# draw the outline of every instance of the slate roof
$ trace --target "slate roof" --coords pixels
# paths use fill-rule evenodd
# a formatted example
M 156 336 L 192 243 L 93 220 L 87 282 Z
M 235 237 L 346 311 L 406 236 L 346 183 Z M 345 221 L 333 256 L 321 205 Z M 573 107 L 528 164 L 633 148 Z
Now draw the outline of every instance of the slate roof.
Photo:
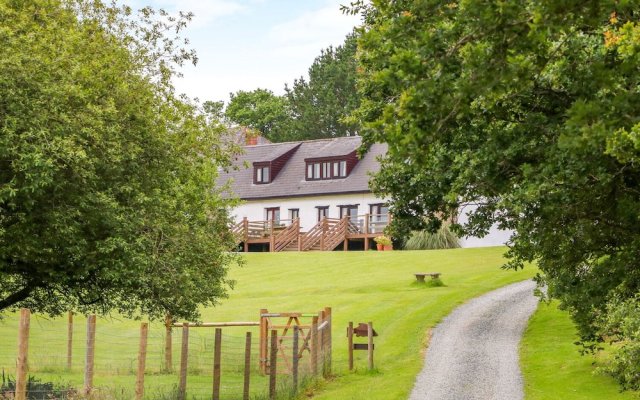
M 344 156 L 359 148 L 361 144 L 361 137 L 357 136 L 336 138 L 297 142 L 277 143 L 244 147 L 245 153 L 237 157 L 235 164 L 239 169 L 221 173 L 216 184 L 221 185 L 230 181 L 232 193 L 227 193 L 228 196 L 235 196 L 245 200 L 253 200 L 273 198 L 308 196 L 334 194 L 363 193 L 370 192 L 368 173 L 378 171 L 380 166 L 376 159 L 378 155 L 386 154 L 387 144 L 373 144 L 365 155 L 355 166 L 348 176 L 340 179 L 307 181 L 305 177 L 306 171 L 305 159 L 311 159 L 323 157 Z M 273 181 L 268 184 L 253 184 L 253 162 L 271 161 L 300 144 L 300 146 L 288 161 Z M 248 169 L 243 165 L 248 162 Z

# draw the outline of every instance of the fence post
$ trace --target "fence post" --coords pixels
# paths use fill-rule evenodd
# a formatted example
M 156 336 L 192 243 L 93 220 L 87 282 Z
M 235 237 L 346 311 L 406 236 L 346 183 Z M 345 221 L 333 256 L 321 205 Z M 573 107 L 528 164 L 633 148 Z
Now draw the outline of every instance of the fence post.
M 318 346 L 318 316 L 313 316 L 312 320 L 311 333 L 311 367 L 313 377 L 317 376 Z
M 274 247 L 275 247 L 274 225 L 274 221 L 272 218 L 270 221 L 270 252 L 274 252 L 275 251 Z
M 30 310 L 23 307 L 20 311 L 20 316 L 18 336 L 18 353 L 16 365 L 17 369 L 16 373 L 15 390 L 15 400 L 26 400 L 28 368 L 28 348 L 30 324 Z
M 325 330 L 326 344 L 326 353 L 325 357 L 326 371 L 326 375 L 330 375 L 332 371 L 332 311 L 331 307 L 325 307 L 325 317 L 328 324 Z
M 96 322 L 96 314 L 88 315 L 87 322 L 87 345 L 85 363 L 84 390 L 85 394 L 90 394 L 93 387 L 94 366 L 95 344 Z
M 187 371 L 188 363 L 188 355 L 189 329 L 189 325 L 186 321 L 184 324 L 183 322 L 182 335 L 181 353 L 180 370 L 180 375 L 178 393 L 178 400 L 186 400 Z
M 322 222 L 322 229 L 320 245 L 322 251 L 326 250 L 325 249 L 325 237 L 327 225 L 327 221 L 326 217 L 323 217 Z
M 293 386 L 292 390 L 294 395 L 297 393 L 298 385 L 299 361 L 298 355 L 299 345 L 299 326 L 294 324 L 293 331 L 292 368 L 292 386 Z
M 370 214 L 368 213 L 366 214 L 365 215 L 365 220 L 364 231 L 365 235 L 364 242 L 364 250 L 367 251 L 369 250 L 369 228 Z
M 319 348 L 318 357 L 321 369 L 324 376 L 325 366 L 324 368 L 325 362 L 325 357 L 326 351 L 325 344 L 326 346 L 325 337 L 325 328 L 318 330 L 318 340 Z M 319 326 L 323 324 L 326 318 L 325 310 L 320 310 L 318 313 L 319 316 L 318 321 Z
M 244 248 L 244 253 L 248 252 L 249 245 L 248 242 L 249 237 L 248 233 L 249 233 L 248 225 L 249 223 L 247 217 L 243 217 L 243 228 Z
M 165 318 L 165 372 L 170 373 L 172 370 L 172 325 L 173 323 L 172 318 L 168 313 Z
M 271 339 L 270 360 L 269 373 L 270 371 L 269 388 L 269 399 L 276 399 L 276 379 L 277 369 L 278 337 L 278 330 L 271 330 Z
M 148 323 L 142 323 L 140 330 L 140 339 L 138 357 L 138 364 L 136 382 L 135 392 L 136 400 L 142 400 L 144 395 L 144 377 L 146 362 L 147 345 L 148 331 Z
M 73 349 L 72 351 L 73 337 L 73 312 L 69 310 L 68 315 L 68 323 L 67 336 L 68 334 L 67 343 L 67 370 L 71 370 L 72 366 L 72 355 Z
M 249 400 L 250 380 L 250 376 L 251 370 L 250 372 L 251 358 L 251 332 L 246 332 L 245 349 L 245 354 L 244 377 L 244 383 L 243 396 L 243 400 Z
M 353 369 L 354 364 L 353 349 L 353 322 L 350 321 L 348 325 L 347 333 L 348 341 L 348 360 L 349 370 L 352 371 Z
M 268 309 L 261 309 L 260 314 L 259 351 L 259 355 L 260 359 L 259 362 L 260 370 L 263 375 L 267 373 L 266 367 L 267 355 L 267 336 L 268 334 L 267 319 L 261 315 L 268 313 Z
M 373 370 L 374 366 L 374 357 L 373 352 L 374 354 L 373 343 L 373 331 L 372 322 L 368 322 L 368 362 L 369 370 Z
M 221 370 L 221 352 L 222 330 L 221 328 L 216 328 L 215 331 L 214 354 L 213 373 L 213 400 L 220 400 L 220 392 Z

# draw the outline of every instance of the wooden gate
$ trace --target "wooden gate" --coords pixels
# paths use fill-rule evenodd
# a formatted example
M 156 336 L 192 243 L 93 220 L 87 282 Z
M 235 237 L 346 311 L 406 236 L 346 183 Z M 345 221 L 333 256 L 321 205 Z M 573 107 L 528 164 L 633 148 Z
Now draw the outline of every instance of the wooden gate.
M 331 342 L 331 308 L 325 307 L 322 311 L 315 313 L 299 313 L 293 312 L 271 313 L 266 309 L 261 309 L 260 314 L 260 371 L 264 374 L 268 374 L 270 357 L 269 334 L 272 330 L 278 331 L 277 357 L 281 360 L 277 364 L 285 366 L 277 369 L 283 373 L 290 374 L 292 370 L 293 349 L 292 345 L 294 330 L 294 326 L 298 326 L 299 340 L 297 358 L 302 359 L 307 352 L 312 373 L 317 373 L 318 359 L 322 357 L 323 365 L 327 365 L 328 360 L 330 364 Z

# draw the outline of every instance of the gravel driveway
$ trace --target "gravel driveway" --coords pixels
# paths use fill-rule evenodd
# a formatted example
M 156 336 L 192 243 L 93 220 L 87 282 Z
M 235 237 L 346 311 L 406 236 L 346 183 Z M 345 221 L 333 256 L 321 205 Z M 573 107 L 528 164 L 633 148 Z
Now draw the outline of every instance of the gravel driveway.
M 517 400 L 523 398 L 523 384 L 519 366 L 518 348 L 520 339 L 530 317 L 537 307 L 538 299 L 532 294 L 536 284 L 531 281 L 525 281 L 501 288 L 474 299 L 456 309 L 439 324 L 435 327 L 426 355 L 425 366 L 418 376 L 409 400 Z

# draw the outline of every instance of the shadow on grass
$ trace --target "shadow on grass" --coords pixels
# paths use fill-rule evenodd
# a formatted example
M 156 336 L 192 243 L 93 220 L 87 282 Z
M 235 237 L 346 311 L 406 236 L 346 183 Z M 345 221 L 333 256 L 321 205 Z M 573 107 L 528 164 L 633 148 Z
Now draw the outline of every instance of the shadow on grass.
M 412 282 L 411 285 L 412 287 L 427 288 L 444 287 L 448 287 L 444 283 L 440 278 L 433 278 L 435 279 L 430 279 L 426 280 L 423 282 Z

